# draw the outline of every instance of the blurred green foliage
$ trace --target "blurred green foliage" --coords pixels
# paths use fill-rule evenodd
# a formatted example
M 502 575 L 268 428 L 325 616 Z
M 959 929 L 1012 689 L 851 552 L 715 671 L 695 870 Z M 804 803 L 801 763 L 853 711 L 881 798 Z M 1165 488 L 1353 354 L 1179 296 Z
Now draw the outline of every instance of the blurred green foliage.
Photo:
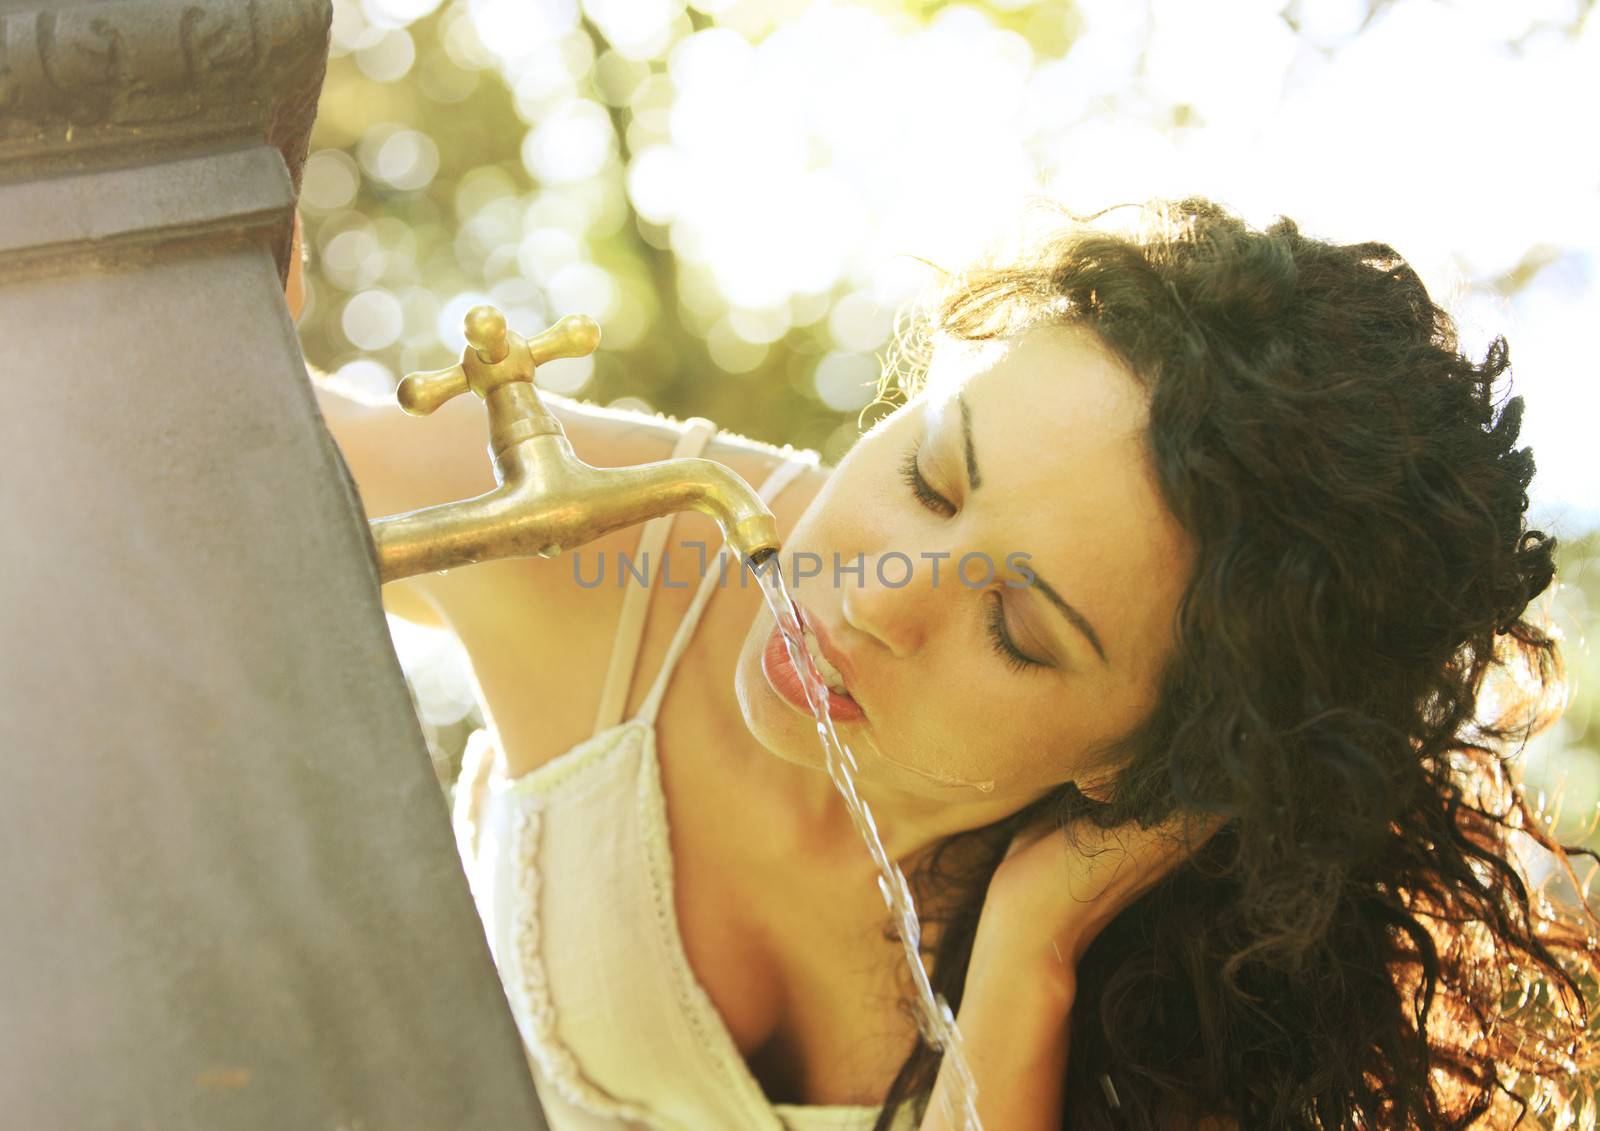
M 403 373 L 446 366 L 459 357 L 462 314 L 477 301 L 494 301 L 524 335 L 579 310 L 599 319 L 605 335 L 595 358 L 541 366 L 540 383 L 592 402 L 710 418 L 729 431 L 817 450 L 835 463 L 858 435 L 898 305 L 916 289 L 916 276 L 863 264 L 852 254 L 939 193 L 934 209 L 885 245 L 906 254 L 971 245 L 936 240 L 988 205 L 978 181 L 960 183 L 965 166 L 1004 165 L 1006 148 L 984 149 L 983 125 L 1010 110 L 1023 125 L 1003 140 L 1021 151 L 1054 134 L 1053 115 L 1074 128 L 1113 119 L 1123 131 L 1153 120 L 1177 134 L 1201 126 L 1226 100 L 1160 101 L 1151 93 L 1148 48 L 1132 31 L 1060 66 L 1086 31 L 1085 9 L 1115 25 L 1116 5 L 1009 0 L 964 4 L 871 2 L 839 7 L 810 33 L 797 32 L 797 16 L 819 10 L 798 0 L 736 0 L 692 5 L 652 0 L 336 0 L 334 44 L 303 188 L 310 300 L 300 331 L 309 361 L 374 395 L 388 395 Z M 1600 725 L 1592 705 L 1598 666 L 1589 642 L 1600 619 L 1600 535 L 1563 534 L 1554 617 L 1564 632 L 1573 701 L 1563 722 L 1529 749 L 1529 785 L 1553 798 L 1566 791 L 1558 830 L 1585 837 L 1600 802 Z M 1315 56 L 1362 35 L 1391 4 L 1355 4 L 1339 28 L 1315 5 L 1289 2 L 1249 34 Z M 1536 243 L 1468 286 L 1500 300 L 1564 275 L 1590 286 L 1584 254 Z M 1574 37 L 1593 5 L 1586 0 L 1561 19 L 1501 16 L 1513 51 L 1542 35 Z M 451 748 L 441 754 L 445 777 L 476 714 L 454 723 L 422 702 L 425 724 Z M 874 151 L 951 149 L 950 159 L 898 175 L 898 156 L 874 166 Z M 728 233 L 690 213 L 689 194 L 727 212 Z M 794 92 L 760 92 L 761 67 L 778 68 Z M 725 73 L 750 64 L 749 44 L 764 44 L 756 72 L 730 84 Z M 891 62 L 888 45 L 920 37 L 915 52 Z M 740 91 L 768 118 L 741 117 Z M 857 85 L 836 105 L 840 75 Z

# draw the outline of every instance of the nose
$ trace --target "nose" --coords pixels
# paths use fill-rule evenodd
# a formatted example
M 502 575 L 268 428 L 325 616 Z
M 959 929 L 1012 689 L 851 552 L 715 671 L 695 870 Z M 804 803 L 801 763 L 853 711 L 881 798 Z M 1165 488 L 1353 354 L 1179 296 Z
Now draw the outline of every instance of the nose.
M 848 625 L 878 641 L 899 659 L 914 655 L 923 645 L 939 610 L 943 607 L 937 589 L 948 581 L 949 563 L 898 553 L 864 556 L 861 575 L 841 574 L 842 596 L 841 613 Z

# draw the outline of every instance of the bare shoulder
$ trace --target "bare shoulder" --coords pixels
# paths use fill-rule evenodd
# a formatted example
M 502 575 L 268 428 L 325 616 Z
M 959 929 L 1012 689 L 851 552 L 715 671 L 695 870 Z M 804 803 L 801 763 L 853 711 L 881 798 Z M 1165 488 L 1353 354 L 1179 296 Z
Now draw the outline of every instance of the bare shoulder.
M 636 554 L 642 529 L 630 526 L 553 559 L 504 559 L 393 582 L 383 588 L 384 608 L 399 617 L 453 632 L 464 646 L 508 770 L 515 774 L 534 768 L 592 734 L 626 594 L 620 585 L 593 586 L 592 562 Z M 312 386 L 326 426 L 342 452 L 369 520 L 474 497 L 495 488 L 484 404 L 475 396 L 457 397 L 426 418 L 408 415 L 393 400 L 362 398 L 312 372 Z M 671 458 L 688 422 L 660 414 L 603 406 L 541 390 L 545 405 L 560 422 L 578 458 L 595 467 L 629 466 Z M 785 459 L 797 458 L 792 450 L 719 429 L 701 452 L 758 487 Z M 674 578 L 692 578 L 721 545 L 721 533 L 710 516 L 688 511 L 673 521 L 664 566 Z M 676 585 L 650 591 L 646 614 L 647 635 L 635 671 L 652 671 L 692 596 L 693 588 Z M 788 532 L 815 487 L 804 482 L 792 484 L 772 505 L 781 531 Z M 801 479 L 820 477 L 813 467 Z

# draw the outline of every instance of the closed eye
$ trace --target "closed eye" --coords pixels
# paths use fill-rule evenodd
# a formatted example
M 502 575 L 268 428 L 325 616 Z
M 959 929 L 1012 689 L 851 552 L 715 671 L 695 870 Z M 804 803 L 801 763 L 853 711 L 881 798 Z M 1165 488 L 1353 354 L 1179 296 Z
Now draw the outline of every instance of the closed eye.
M 953 504 L 934 491 L 921 474 L 918 465 L 918 447 L 914 445 L 905 457 L 901 471 L 902 477 L 910 488 L 913 494 L 927 509 L 953 516 L 956 510 Z
M 986 623 L 990 640 L 995 652 L 1011 669 L 1019 671 L 1029 668 L 1046 668 L 1056 666 L 1033 658 L 1016 647 L 1006 627 L 1003 595 L 998 591 L 994 591 L 994 600 L 986 617 Z M 901 476 L 921 505 L 933 512 L 952 518 L 958 509 L 930 486 L 922 476 L 918 464 L 919 445 L 914 443 L 901 464 Z

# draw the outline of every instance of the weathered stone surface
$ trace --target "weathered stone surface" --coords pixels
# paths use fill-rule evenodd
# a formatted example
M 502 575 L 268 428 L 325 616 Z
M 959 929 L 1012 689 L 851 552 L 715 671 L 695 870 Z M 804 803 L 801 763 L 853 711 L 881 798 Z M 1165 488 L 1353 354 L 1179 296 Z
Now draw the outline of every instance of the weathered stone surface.
M 287 232 L 326 52 L 329 5 L 308 0 L 28 4 L 0 1 L 0 538 L 0 1122 L 36 1129 L 542 1128 L 523 1052 L 454 848 L 448 817 L 384 622 L 372 545 L 358 494 L 319 416 L 281 290 Z

